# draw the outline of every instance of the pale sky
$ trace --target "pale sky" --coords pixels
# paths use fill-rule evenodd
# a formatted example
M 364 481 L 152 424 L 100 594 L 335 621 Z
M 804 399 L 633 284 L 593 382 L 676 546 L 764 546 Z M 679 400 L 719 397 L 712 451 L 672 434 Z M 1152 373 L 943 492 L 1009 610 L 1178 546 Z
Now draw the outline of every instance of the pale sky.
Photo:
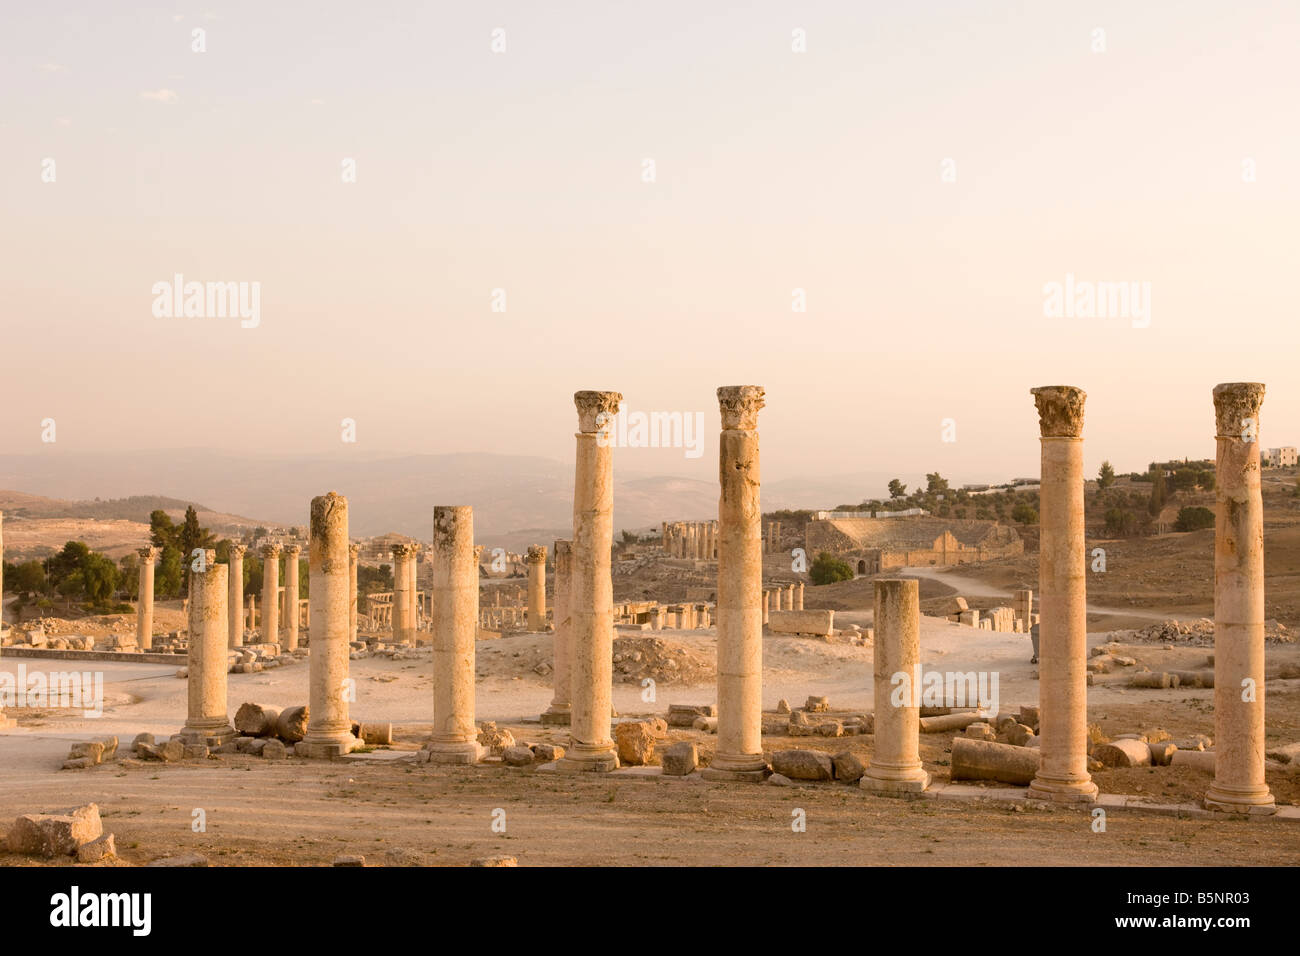
M 765 480 L 872 469 L 910 475 L 934 469 L 965 482 L 1038 473 L 1033 385 L 1076 384 L 1088 390 L 1085 466 L 1136 470 L 1153 458 L 1213 454 L 1212 386 L 1222 381 L 1263 381 L 1262 444 L 1300 444 L 1297 224 L 1300 220 L 1300 6 L 1293 2 L 889 3 L 211 3 L 197 4 L 5 3 L 0 19 L 0 276 L 4 397 L 0 444 L 10 454 L 206 446 L 250 453 L 430 453 L 472 451 L 572 457 L 575 389 L 617 388 L 634 410 L 703 411 L 710 440 L 703 460 L 645 450 L 619 459 L 636 470 L 706 477 L 716 472 L 717 386 L 760 383 L 768 392 L 760 422 Z M 155 318 L 151 288 L 179 272 L 188 280 L 261 282 L 260 326 L 244 330 L 236 318 Z M 1043 286 L 1075 280 L 1150 282 L 1150 327 L 1121 318 L 1045 318 Z M 44 418 L 57 420 L 57 449 L 40 442 Z M 357 444 L 340 442 L 342 418 L 357 420 Z M 807 312 L 791 311 L 794 288 L 806 290 Z M 505 289 L 507 312 L 491 311 L 493 289 Z M 806 53 L 792 53 L 793 30 L 806 31 Z M 343 160 L 356 160 L 356 183 L 342 182 Z M 192 53 L 193 29 L 205 30 L 206 52 Z M 945 417 L 956 421 L 956 442 L 941 441 Z

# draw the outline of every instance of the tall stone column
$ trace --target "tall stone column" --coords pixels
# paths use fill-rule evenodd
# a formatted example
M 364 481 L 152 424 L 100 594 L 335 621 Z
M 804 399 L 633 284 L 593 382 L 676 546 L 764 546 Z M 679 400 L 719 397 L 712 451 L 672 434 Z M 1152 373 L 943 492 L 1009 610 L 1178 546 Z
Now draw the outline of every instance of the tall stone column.
M 261 642 L 266 643 L 278 643 L 279 639 L 279 559 L 282 547 L 277 543 L 269 543 L 260 548 L 263 561 L 262 616 Z
M 256 603 L 256 596 L 250 593 L 247 597 L 247 619 L 248 627 L 251 631 L 257 627 Z
M 860 788 L 879 792 L 920 792 L 928 787 L 931 778 L 923 768 L 919 753 L 920 658 L 919 583 L 916 579 L 882 579 L 874 582 L 874 702 L 875 728 L 874 747 L 869 767 L 860 782 Z M 906 675 L 906 681 L 896 681 L 896 675 Z M 896 693 L 899 687 L 912 693 Z
M 764 403 L 764 390 L 757 386 L 730 386 L 717 389 L 721 418 L 720 449 L 719 552 L 717 582 L 717 673 L 718 713 L 716 753 L 703 776 L 716 780 L 762 781 L 768 769 L 761 738 L 762 651 L 762 554 L 758 414 Z
M 349 601 L 349 639 L 352 643 L 358 640 L 358 559 L 360 544 L 350 543 L 348 547 L 349 557 L 349 578 L 350 582 Z
M 216 551 L 208 550 L 204 553 L 205 571 L 191 571 L 189 577 L 188 631 L 188 717 L 179 735 L 187 743 L 218 747 L 237 736 L 228 716 L 227 687 L 229 626 L 228 621 L 228 566 L 216 563 Z
M 409 556 L 411 548 L 406 544 L 392 544 L 394 586 L 392 600 L 392 620 L 393 642 L 398 643 L 412 643 L 409 618 L 410 606 L 409 596 L 410 588 L 409 578 L 410 568 Z
M 292 543 L 284 549 L 285 565 L 284 605 L 285 613 L 285 622 L 283 647 L 286 652 L 293 652 L 299 645 L 299 560 L 302 546 Z
M 610 423 L 622 399 L 621 393 L 608 391 L 579 391 L 574 395 L 579 421 L 576 443 L 574 506 L 573 568 L 570 593 L 572 629 L 571 744 L 564 758 L 557 762 L 557 769 L 568 771 L 608 771 L 619 767 L 616 749 L 611 737 L 612 689 L 613 598 L 611 565 L 613 488 L 612 449 L 609 439 Z
M 156 547 L 148 546 L 137 551 L 140 558 L 138 588 L 136 641 L 141 652 L 152 649 L 155 564 L 159 551 Z
M 431 762 L 449 764 L 474 764 L 482 755 L 475 722 L 475 645 L 479 590 L 473 531 L 472 509 L 467 506 L 439 506 L 434 508 L 433 555 L 434 622 L 433 627 L 434 699 L 434 728 L 427 747 Z
M 352 734 L 349 713 L 349 556 L 348 505 L 346 497 L 332 492 L 311 499 L 309 557 L 310 644 L 309 697 L 309 720 L 304 739 L 296 744 L 295 754 L 308 757 L 334 757 L 350 752 L 359 743 Z
M 544 545 L 530 545 L 527 551 L 526 560 L 528 568 L 528 626 L 531 631 L 538 632 L 544 630 L 546 623 L 546 602 L 545 569 L 547 550 Z
M 567 726 L 570 721 L 570 694 L 572 663 L 571 577 L 572 573 L 572 542 L 568 540 L 556 540 L 554 544 L 555 586 L 553 612 L 553 660 L 554 692 L 552 701 L 547 711 L 541 715 L 541 724 Z
M 411 543 L 408 557 L 408 608 L 407 619 L 410 632 L 410 643 L 415 644 L 417 640 L 419 619 L 419 586 L 418 581 L 420 544 L 416 543 Z
M 1213 394 L 1216 415 L 1215 634 L 1215 743 L 1214 780 L 1203 801 L 1208 809 L 1242 813 L 1274 813 L 1277 807 L 1265 779 L 1265 734 L 1264 545 L 1259 443 L 1259 414 L 1266 387 L 1258 383 L 1233 383 L 1216 385 Z
M 762 592 L 762 625 L 767 626 L 769 622 L 771 603 L 771 590 L 764 589 Z
M 1040 539 L 1039 574 L 1041 618 L 1039 662 L 1040 728 L 1040 767 L 1029 787 L 1029 797 L 1058 802 L 1090 802 L 1099 790 L 1087 771 L 1087 689 L 1086 604 L 1083 451 L 1082 433 L 1086 393 L 1073 386 L 1051 386 L 1032 389 L 1040 418 L 1041 446 Z
M 227 603 L 229 624 L 228 647 L 233 648 L 243 646 L 244 624 L 244 605 L 243 564 L 247 549 L 244 544 L 232 543 L 229 550 L 228 595 Z

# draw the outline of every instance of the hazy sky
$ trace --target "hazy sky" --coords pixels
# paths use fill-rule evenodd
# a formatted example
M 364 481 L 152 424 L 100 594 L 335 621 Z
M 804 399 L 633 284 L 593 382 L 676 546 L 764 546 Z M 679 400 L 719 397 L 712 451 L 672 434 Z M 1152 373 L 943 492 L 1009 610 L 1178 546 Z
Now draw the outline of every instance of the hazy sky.
M 1086 465 L 1134 469 L 1157 457 L 1213 454 L 1212 386 L 1223 381 L 1265 381 L 1262 444 L 1300 444 L 1297 224 L 1300 220 L 1300 6 L 1293 2 L 1033 3 L 316 3 L 6 4 L 0 19 L 0 276 L 4 397 L 0 443 L 9 453 L 207 446 L 257 453 L 503 452 L 572 457 L 575 388 L 618 388 L 633 409 L 703 411 L 711 442 L 700 461 L 675 452 L 627 452 L 620 461 L 634 469 L 706 477 L 716 471 L 717 385 L 763 384 L 768 404 L 760 419 L 765 479 L 873 469 L 910 474 L 936 469 L 960 481 L 1037 474 L 1038 441 L 1030 387 L 1067 382 L 1088 389 Z M 260 282 L 260 325 L 245 330 L 237 318 L 155 318 L 152 287 L 179 272 L 188 280 Z M 1076 280 L 1150 282 L 1150 327 L 1120 317 L 1046 318 L 1044 284 Z M 342 418 L 357 420 L 357 444 L 340 442 Z M 57 420 L 57 443 L 41 444 L 44 418 Z M 794 288 L 806 290 L 807 312 L 791 311 Z M 505 289 L 507 312 L 492 312 L 493 289 Z M 942 442 L 942 419 L 955 420 L 957 441 Z M 193 53 L 193 29 L 205 30 L 206 53 Z M 806 53 L 792 52 L 795 29 L 806 31 Z M 356 161 L 356 183 L 341 181 L 347 158 Z

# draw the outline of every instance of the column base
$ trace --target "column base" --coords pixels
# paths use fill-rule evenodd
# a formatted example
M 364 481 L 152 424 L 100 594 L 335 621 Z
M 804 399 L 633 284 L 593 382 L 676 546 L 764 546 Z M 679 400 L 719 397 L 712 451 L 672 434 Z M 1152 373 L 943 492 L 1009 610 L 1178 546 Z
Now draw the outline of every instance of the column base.
M 931 780 L 929 773 L 919 768 L 911 772 L 890 771 L 879 776 L 873 776 L 869 767 L 865 775 L 860 778 L 859 785 L 860 789 L 883 794 L 903 794 L 924 792 L 930 786 Z
M 568 708 L 560 709 L 552 707 L 540 715 L 540 723 L 544 726 L 569 726 L 571 721 L 571 712 Z
M 1270 815 L 1276 813 L 1277 809 L 1274 797 L 1267 787 L 1236 790 L 1229 788 L 1221 788 L 1216 784 L 1210 787 L 1203 800 L 1203 804 L 1206 809 L 1219 812 L 1255 815 Z
M 428 742 L 423 749 L 429 753 L 429 763 L 443 765 L 472 765 L 478 763 L 483 757 L 485 748 L 476 742 L 452 743 L 438 743 Z
M 618 769 L 620 765 L 616 751 L 611 743 L 608 749 L 585 749 L 580 746 L 575 746 L 566 751 L 565 756 L 555 762 L 555 767 L 558 772 L 570 773 L 593 772 L 603 773 Z
M 1099 792 L 1097 785 L 1088 777 L 1081 781 L 1068 782 L 1045 780 L 1036 776 L 1029 785 L 1026 799 L 1058 803 L 1090 803 L 1095 801 Z
M 771 772 L 769 768 L 758 770 L 731 770 L 714 768 L 710 766 L 702 769 L 700 773 L 701 779 L 717 782 L 762 783 L 770 776 Z
M 296 743 L 293 751 L 296 756 L 312 758 L 330 758 L 344 755 L 359 747 L 361 742 L 350 734 L 340 737 L 308 737 Z
M 186 727 L 182 728 L 178 735 L 183 743 L 189 745 L 204 745 L 212 749 L 219 747 L 235 739 L 240 734 L 228 723 L 225 727 L 217 728 L 198 728 Z
M 753 754 L 737 754 L 715 753 L 709 766 L 700 771 L 702 779 L 720 782 L 763 782 L 771 773 L 767 760 L 761 752 Z

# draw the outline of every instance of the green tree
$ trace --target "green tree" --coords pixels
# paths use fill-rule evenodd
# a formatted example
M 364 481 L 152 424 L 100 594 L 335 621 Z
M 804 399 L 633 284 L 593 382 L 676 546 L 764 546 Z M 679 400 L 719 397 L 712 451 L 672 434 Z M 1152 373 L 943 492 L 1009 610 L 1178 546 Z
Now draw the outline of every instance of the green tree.
M 1012 509 L 1011 516 L 1012 520 L 1025 525 L 1033 524 L 1037 522 L 1039 517 L 1038 512 L 1033 506 L 1025 502 L 1020 502 Z
M 934 473 L 927 473 L 926 477 L 927 481 L 927 492 L 931 494 L 943 494 L 949 490 L 949 482 L 941 477 L 940 473 L 936 472 Z
M 155 578 L 155 593 L 157 597 L 164 599 L 174 599 L 180 595 L 183 581 L 181 553 L 178 547 L 170 545 L 163 548 L 158 569 Z
M 171 546 L 177 546 L 177 528 L 164 510 L 158 509 L 150 513 L 151 543 L 161 549 Z
M 138 599 L 139 577 L 139 569 L 140 561 L 138 556 L 133 550 L 119 560 L 119 564 L 121 577 L 119 586 L 127 600 L 133 601 Z
M 1181 532 L 1195 531 L 1215 527 L 1215 515 L 1213 511 L 1204 507 L 1183 507 L 1179 511 L 1175 524 L 1175 530 Z
M 85 561 L 90 553 L 90 549 L 84 542 L 76 541 L 68 541 L 62 550 L 48 559 L 48 575 L 51 583 L 57 589 L 62 581 L 82 570 Z
M 888 488 L 891 498 L 900 498 L 905 496 L 906 492 L 906 485 L 902 483 L 899 479 L 895 478 L 890 480 Z
M 814 585 L 823 585 L 852 579 L 854 575 L 853 569 L 849 564 L 837 559 L 827 552 L 821 552 L 809 568 L 809 575 Z
M 1127 536 L 1134 533 L 1137 523 L 1135 514 L 1127 509 L 1119 508 L 1111 508 L 1104 514 L 1106 534 L 1114 536 Z
M 99 553 L 91 553 L 86 559 L 82 573 L 86 595 L 93 604 L 100 606 L 106 605 L 117 589 L 120 579 L 120 572 L 112 560 Z
M 1103 461 L 1099 469 L 1098 482 L 1098 489 L 1104 491 L 1113 485 L 1115 480 L 1115 473 L 1110 461 Z
M 1152 488 L 1148 504 L 1148 511 L 1153 517 L 1158 516 L 1165 506 L 1167 499 L 1164 471 L 1163 467 L 1156 465 L 1152 477 Z
M 12 593 L 23 594 L 36 594 L 45 592 L 48 587 L 44 565 L 40 561 L 32 560 L 17 565 L 5 564 L 4 569 L 4 588 Z

